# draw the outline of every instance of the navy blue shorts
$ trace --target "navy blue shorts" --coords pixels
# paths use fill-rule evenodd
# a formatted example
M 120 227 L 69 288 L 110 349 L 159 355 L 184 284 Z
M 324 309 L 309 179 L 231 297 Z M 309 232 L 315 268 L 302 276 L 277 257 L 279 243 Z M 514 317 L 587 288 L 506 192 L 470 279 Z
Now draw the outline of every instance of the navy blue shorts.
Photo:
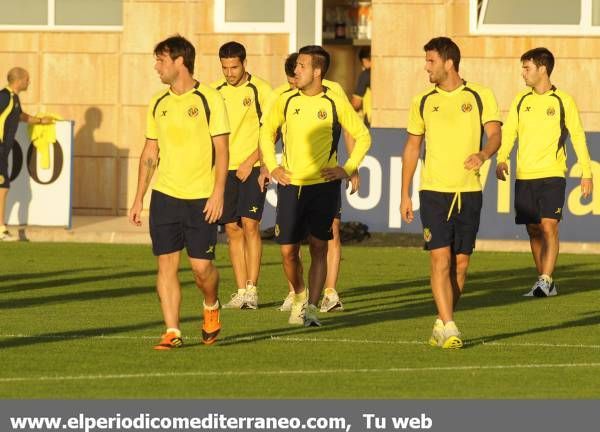
M 332 228 L 333 219 L 339 211 L 339 201 L 341 182 L 336 181 L 303 186 L 290 185 L 286 186 L 278 185 L 277 190 L 278 198 L 275 231 L 275 238 L 278 244 L 295 244 L 300 242 L 309 234 L 318 239 L 327 241 L 333 239 Z
M 562 216 L 565 197 L 566 183 L 565 178 L 559 177 L 544 178 L 527 180 L 516 180 L 515 185 L 515 193 L 514 206 L 516 214 L 515 220 L 516 224 L 540 224 L 542 218 L 547 218 L 561 220 Z
M 425 243 L 424 248 L 430 250 L 450 246 L 453 253 L 470 255 L 475 247 L 476 237 L 479 227 L 482 204 L 482 192 L 461 192 L 461 204 L 459 212 L 458 198 L 453 207 L 452 203 L 456 193 L 451 193 L 423 190 L 419 192 L 420 198 L 420 213 L 423 229 L 423 235 Z M 452 211 L 448 219 L 448 214 L 452 207 Z
M 150 210 L 150 233 L 152 241 L 153 254 L 157 256 L 179 251 L 186 247 L 188 256 L 192 258 L 214 260 L 217 237 L 217 223 L 210 224 L 205 221 L 205 216 L 203 212 L 207 199 L 181 199 L 170 196 L 153 189 L 151 197 Z
M 4 143 L 0 141 L 0 188 L 10 188 L 10 174 L 8 168 L 8 160 L 9 156 L 12 146 Z
M 258 184 L 258 178 L 260 174 L 260 167 L 254 167 L 245 182 L 241 182 L 236 176 L 236 170 L 232 170 L 228 171 L 227 179 L 225 188 L 223 213 L 218 223 L 223 224 L 238 222 L 244 217 L 260 221 L 262 217 L 266 193 L 266 188 L 262 193 Z

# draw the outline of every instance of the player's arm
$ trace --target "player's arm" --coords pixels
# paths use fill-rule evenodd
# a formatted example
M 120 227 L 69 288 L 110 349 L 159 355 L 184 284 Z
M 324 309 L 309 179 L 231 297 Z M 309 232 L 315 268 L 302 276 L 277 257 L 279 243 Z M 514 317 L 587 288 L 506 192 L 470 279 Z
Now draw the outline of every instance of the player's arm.
M 593 183 L 591 167 L 591 162 L 587 146 L 585 133 L 582 124 L 578 110 L 574 101 L 570 98 L 565 98 L 565 124 L 569 132 L 572 144 L 582 171 L 581 186 L 581 193 L 584 198 L 589 197 L 593 191 Z
M 409 132 L 405 145 L 402 158 L 402 175 L 401 198 L 400 210 L 402 219 L 407 223 L 411 223 L 414 218 L 412 203 L 410 192 L 410 188 L 415 171 L 417 166 L 423 140 L 423 135 L 414 135 Z
M 140 159 L 138 171 L 138 180 L 136 194 L 132 205 L 129 212 L 129 221 L 134 225 L 141 226 L 141 213 L 143 209 L 143 199 L 146 193 L 158 163 L 159 149 L 157 140 L 147 138 Z
M 517 110 L 517 105 L 520 98 L 518 95 L 513 101 L 509 110 L 509 112 L 505 122 L 502 126 L 502 132 L 501 145 L 497 155 L 496 177 L 500 180 L 504 181 L 506 180 L 506 176 L 509 172 L 507 161 L 515 143 L 518 134 L 519 120 Z
M 484 126 L 484 132 L 486 135 L 486 144 L 480 152 L 471 155 L 465 160 L 464 165 L 465 169 L 470 170 L 476 170 L 480 168 L 486 160 L 490 159 L 498 150 L 501 144 L 501 123 L 497 121 L 489 121 Z
M 339 166 L 331 168 L 326 168 L 322 170 L 322 174 L 325 179 L 329 181 L 340 179 L 348 178 L 355 172 L 366 155 L 371 145 L 371 137 L 367 128 L 347 100 L 339 98 L 338 115 L 340 124 L 351 135 L 354 140 L 354 146 L 348 158 L 343 167 Z
M 486 135 L 487 140 L 485 146 L 477 153 L 471 155 L 465 160 L 464 165 L 465 169 L 470 170 L 478 170 L 484 162 L 493 156 L 500 149 L 502 132 L 501 127 L 502 125 L 498 106 L 494 95 L 490 89 L 483 89 L 480 94 L 482 102 L 481 122 L 483 126 L 483 131 Z
M 357 192 L 360 186 L 359 170 L 358 169 L 352 173 L 348 179 L 347 182 L 346 188 L 350 187 L 350 194 L 353 194 Z M 346 154 L 349 155 L 351 154 L 355 146 L 355 141 L 349 132 L 344 129 L 344 139 L 346 150 Z
M 351 102 L 352 105 L 355 110 L 358 111 L 362 108 L 364 95 L 365 95 L 368 85 L 368 80 L 367 75 L 364 70 L 359 76 L 356 88 L 354 94 L 352 95 Z
M 215 223 L 222 216 L 224 199 L 224 192 L 228 169 L 229 157 L 228 149 L 229 147 L 229 133 L 211 137 L 215 151 L 215 182 L 213 192 L 207 201 L 204 209 L 205 219 L 208 223 Z
M 284 122 L 283 109 L 286 98 L 280 97 L 267 114 L 260 130 L 260 150 L 265 167 L 273 179 L 283 186 L 290 184 L 290 180 L 289 173 L 283 167 L 279 165 L 276 159 L 275 147 L 277 132 Z
M 259 161 L 259 150 L 258 148 L 253 152 L 251 153 L 247 159 L 242 162 L 236 171 L 236 176 L 240 181 L 245 182 L 251 173 L 252 170 L 257 161 Z
M 29 124 L 50 124 L 54 122 L 53 118 L 48 116 L 42 117 L 40 117 L 32 116 L 24 112 L 23 111 L 20 115 L 20 120 Z

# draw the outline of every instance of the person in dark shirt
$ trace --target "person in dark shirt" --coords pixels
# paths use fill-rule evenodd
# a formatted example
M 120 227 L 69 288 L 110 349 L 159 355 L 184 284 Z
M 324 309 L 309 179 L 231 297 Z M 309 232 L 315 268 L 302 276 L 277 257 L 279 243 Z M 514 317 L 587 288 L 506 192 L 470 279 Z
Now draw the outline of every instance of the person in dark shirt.
M 19 239 L 11 235 L 5 224 L 6 220 L 5 213 L 6 201 L 10 184 L 10 174 L 8 170 L 8 161 L 9 155 L 12 149 L 19 122 L 22 121 L 32 124 L 47 124 L 52 123 L 53 119 L 49 117 L 35 117 L 23 112 L 19 97 L 19 93 L 27 90 L 30 80 L 29 74 L 25 69 L 18 67 L 11 68 L 7 75 L 7 85 L 4 89 L 0 90 L 0 241 L 15 241 Z
M 363 70 L 359 75 L 356 87 L 351 100 L 352 105 L 356 111 L 360 111 L 362 109 L 364 116 L 364 121 L 368 128 L 370 127 L 371 121 L 372 105 L 371 84 L 371 49 L 369 46 L 363 47 L 359 50 L 359 58 Z

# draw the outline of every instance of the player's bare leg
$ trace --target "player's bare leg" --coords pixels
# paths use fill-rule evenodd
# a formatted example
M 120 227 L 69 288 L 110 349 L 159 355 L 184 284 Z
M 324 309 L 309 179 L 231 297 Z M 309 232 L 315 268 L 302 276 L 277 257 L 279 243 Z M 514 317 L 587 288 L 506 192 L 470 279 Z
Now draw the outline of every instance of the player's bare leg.
M 327 273 L 327 257 L 328 241 L 318 239 L 311 235 L 309 235 L 309 246 L 311 257 L 311 265 L 309 271 L 309 303 L 316 306 L 318 303 L 321 296 Z
M 305 289 L 302 273 L 303 269 L 299 253 L 300 248 L 300 244 L 290 244 L 286 245 L 281 245 L 281 252 L 283 263 L 284 272 L 289 284 L 296 295 L 302 293 Z
M 453 302 L 453 310 L 455 310 L 458 302 L 463 292 L 465 282 L 470 258 L 470 255 L 464 254 L 451 254 L 451 260 L 450 277 L 452 286 Z
M 543 261 L 544 239 L 542 230 L 540 224 L 527 224 L 526 226 L 530 241 L 530 245 L 534 261 L 538 274 L 539 275 L 543 274 Z
M 543 246 L 541 260 L 541 273 L 551 277 L 554 271 L 559 251 L 559 220 L 547 218 L 542 218 L 540 226 L 543 239 Z
M 259 229 L 259 221 L 249 218 L 242 217 L 242 226 L 244 237 L 246 272 L 246 281 L 250 281 L 255 285 L 257 285 L 259 275 L 262 252 L 262 241 Z
M 333 238 L 328 241 L 327 260 L 327 274 L 325 282 L 325 288 L 336 288 L 338 279 L 341 259 L 340 223 L 340 219 L 334 218 L 332 225 L 332 230 Z
M 237 222 L 225 224 L 225 228 L 229 245 L 229 254 L 238 290 L 245 289 L 245 288 L 248 277 L 246 270 L 245 243 L 244 233 L 242 227 L 239 226 Z
M 180 259 L 180 251 L 168 254 L 159 255 L 157 259 L 158 264 L 157 285 L 157 292 L 160 300 L 160 304 L 165 324 L 167 328 L 179 329 L 179 318 L 181 298 L 181 291 L 178 276 L 178 271 Z
M 431 282 L 432 292 L 440 319 L 445 323 L 453 320 L 453 296 L 452 285 L 450 279 L 451 257 L 450 247 L 445 247 L 430 250 L 431 274 Z

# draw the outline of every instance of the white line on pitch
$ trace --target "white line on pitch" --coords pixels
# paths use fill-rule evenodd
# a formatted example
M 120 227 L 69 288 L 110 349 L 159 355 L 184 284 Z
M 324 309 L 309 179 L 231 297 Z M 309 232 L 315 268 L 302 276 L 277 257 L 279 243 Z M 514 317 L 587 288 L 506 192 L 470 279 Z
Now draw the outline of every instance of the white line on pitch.
M 67 376 L 12 377 L 0 378 L 0 383 L 32 381 L 61 381 L 92 380 L 127 379 L 162 378 L 200 376 L 215 376 L 221 378 L 225 376 L 270 376 L 338 374 L 365 373 L 407 373 L 453 371 L 475 371 L 521 369 L 592 368 L 600 367 L 600 363 L 562 363 L 554 364 L 547 364 L 480 365 L 464 366 L 432 367 L 413 367 L 371 369 L 367 368 L 347 369 L 282 370 L 255 370 L 241 371 L 237 370 L 223 371 L 211 371 L 165 372 L 130 374 L 107 374 Z
M 249 336 L 247 337 L 234 337 L 221 339 L 224 341 L 233 342 L 269 341 L 284 342 L 300 342 L 364 344 L 397 345 L 428 345 L 428 342 L 420 341 L 398 340 L 381 340 L 359 339 L 337 338 L 316 338 L 285 336 L 270 336 L 269 339 Z M 0 338 L 24 338 L 56 340 L 81 339 L 90 339 L 141 340 L 152 340 L 157 339 L 157 336 L 143 335 L 137 336 L 115 335 L 85 335 L 81 334 L 63 335 L 45 335 L 23 334 L 3 334 Z M 596 344 L 568 344 L 536 342 L 487 342 L 484 340 L 480 342 L 471 342 L 467 340 L 464 345 L 474 345 L 478 344 L 488 346 L 515 347 L 569 348 L 594 349 L 600 349 L 600 345 Z M 183 336 L 184 340 L 201 340 L 200 336 Z

